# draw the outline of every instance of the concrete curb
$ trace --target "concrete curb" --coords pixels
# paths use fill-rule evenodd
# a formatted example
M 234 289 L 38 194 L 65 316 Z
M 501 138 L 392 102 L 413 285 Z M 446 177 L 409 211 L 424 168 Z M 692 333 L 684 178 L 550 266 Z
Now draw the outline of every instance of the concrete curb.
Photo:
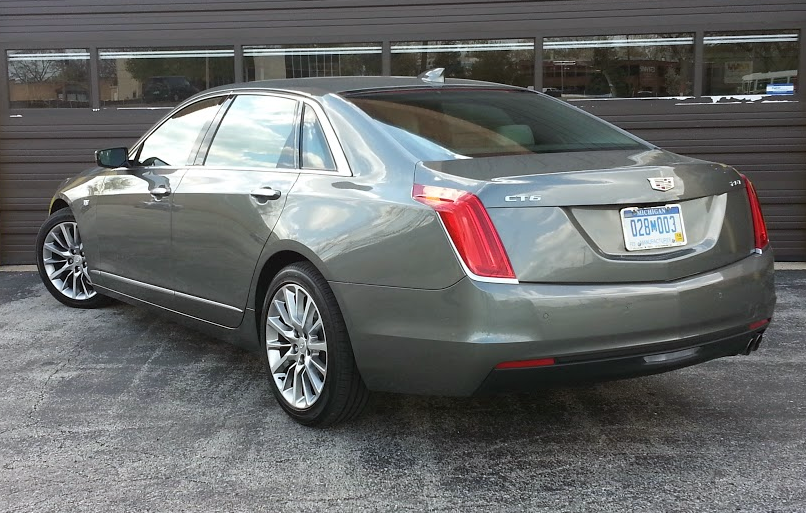
M 0 268 L 0 272 L 4 271 L 9 272 L 33 272 L 37 271 L 37 267 L 34 265 L 2 265 Z

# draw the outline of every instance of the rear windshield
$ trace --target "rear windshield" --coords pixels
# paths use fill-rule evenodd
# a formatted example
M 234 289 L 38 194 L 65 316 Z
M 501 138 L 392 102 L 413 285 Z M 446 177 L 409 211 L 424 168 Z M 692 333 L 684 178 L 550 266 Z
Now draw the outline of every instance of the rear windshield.
M 467 157 L 481 157 L 519 154 L 620 149 L 645 149 L 647 145 L 595 118 L 548 97 L 525 90 L 467 89 L 443 88 L 364 92 L 348 94 L 344 96 L 375 119 L 416 156 L 424 160 L 438 160 Z

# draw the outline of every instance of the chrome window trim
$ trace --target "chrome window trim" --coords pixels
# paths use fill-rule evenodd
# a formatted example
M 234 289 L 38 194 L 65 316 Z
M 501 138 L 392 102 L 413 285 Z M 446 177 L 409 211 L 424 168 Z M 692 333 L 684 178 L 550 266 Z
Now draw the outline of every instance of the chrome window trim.
M 291 172 L 308 174 L 353 177 L 353 174 L 343 148 L 340 143 L 333 127 L 323 107 L 315 100 L 313 96 L 302 92 L 272 89 L 234 89 L 226 91 L 226 94 L 234 98 L 240 95 L 255 95 L 270 96 L 290 99 L 296 101 L 305 106 L 310 106 L 316 114 L 325 135 L 326 140 L 336 165 L 336 170 L 320 170 L 303 168 L 299 166 L 295 168 L 256 168 L 241 166 L 213 166 L 218 169 L 255 171 L 257 169 L 263 171 L 270 171 Z M 199 101 L 215 96 L 215 94 L 198 98 Z M 207 167 L 204 165 L 198 166 L 194 165 L 186 167 Z M 298 121 L 302 122 L 301 113 Z
M 144 134 L 129 150 L 129 159 L 132 160 L 138 156 L 141 147 L 147 138 L 157 130 L 177 113 L 186 107 L 201 101 L 208 100 L 219 96 L 226 97 L 230 95 L 231 91 L 215 91 L 200 97 L 195 97 L 184 101 L 175 107 Z M 193 164 L 186 163 L 174 167 L 183 168 L 188 167 Z M 223 104 L 219 104 L 219 109 Z
M 314 96 L 304 92 L 281 89 L 260 89 L 239 88 L 214 91 L 186 100 L 178 105 L 168 114 L 143 135 L 132 147 L 129 154 L 130 159 L 137 155 L 140 147 L 149 136 L 172 117 L 175 113 L 194 103 L 221 96 L 226 97 L 235 97 L 242 94 L 271 96 L 291 99 L 312 108 L 316 114 L 325 134 L 327 142 L 336 165 L 336 170 L 317 170 L 298 167 L 294 169 L 284 168 L 260 168 L 260 170 L 271 171 L 292 172 L 317 175 L 324 175 L 352 177 L 353 174 L 343 148 L 330 121 L 323 107 L 316 101 Z M 253 171 L 256 169 L 250 167 L 230 166 L 216 166 L 216 168 L 231 170 L 246 170 Z M 205 166 L 191 163 L 180 167 L 188 168 Z

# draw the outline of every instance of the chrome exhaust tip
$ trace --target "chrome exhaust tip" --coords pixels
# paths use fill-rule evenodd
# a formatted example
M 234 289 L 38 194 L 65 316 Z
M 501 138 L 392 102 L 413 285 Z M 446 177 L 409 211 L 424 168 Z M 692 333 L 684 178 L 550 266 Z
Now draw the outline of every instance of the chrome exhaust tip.
M 749 355 L 753 352 L 758 350 L 763 338 L 763 332 L 760 332 L 753 335 L 747 345 L 743 354 L 745 355 Z

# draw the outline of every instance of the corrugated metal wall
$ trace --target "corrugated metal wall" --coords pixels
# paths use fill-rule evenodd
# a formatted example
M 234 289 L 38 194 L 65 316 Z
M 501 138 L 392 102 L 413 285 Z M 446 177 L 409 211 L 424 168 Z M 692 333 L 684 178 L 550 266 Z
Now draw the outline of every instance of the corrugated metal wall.
M 547 1 L 480 1 L 442 0 L 431 2 L 407 0 L 386 3 L 377 1 L 237 1 L 157 2 L 130 0 L 17 1 L 5 0 L 0 4 L 0 56 L 10 49 L 134 47 L 284 44 L 498 38 L 536 38 L 539 44 L 543 37 L 644 33 L 691 32 L 701 37 L 703 31 L 769 29 L 801 29 L 800 70 L 806 69 L 806 3 L 802 0 L 771 1 L 669 0 L 664 2 L 589 0 Z M 580 106 L 672 151 L 734 165 L 756 181 L 779 260 L 806 260 L 806 113 L 803 101 L 735 104 L 706 104 L 702 101 L 642 100 L 577 101 Z M 9 111 L 6 81 L 0 79 L 0 264 L 34 262 L 32 247 L 36 229 L 45 217 L 49 196 L 61 180 L 91 165 L 93 149 L 130 144 L 164 112 L 68 109 Z M 0 69 L 6 74 L 4 57 Z

